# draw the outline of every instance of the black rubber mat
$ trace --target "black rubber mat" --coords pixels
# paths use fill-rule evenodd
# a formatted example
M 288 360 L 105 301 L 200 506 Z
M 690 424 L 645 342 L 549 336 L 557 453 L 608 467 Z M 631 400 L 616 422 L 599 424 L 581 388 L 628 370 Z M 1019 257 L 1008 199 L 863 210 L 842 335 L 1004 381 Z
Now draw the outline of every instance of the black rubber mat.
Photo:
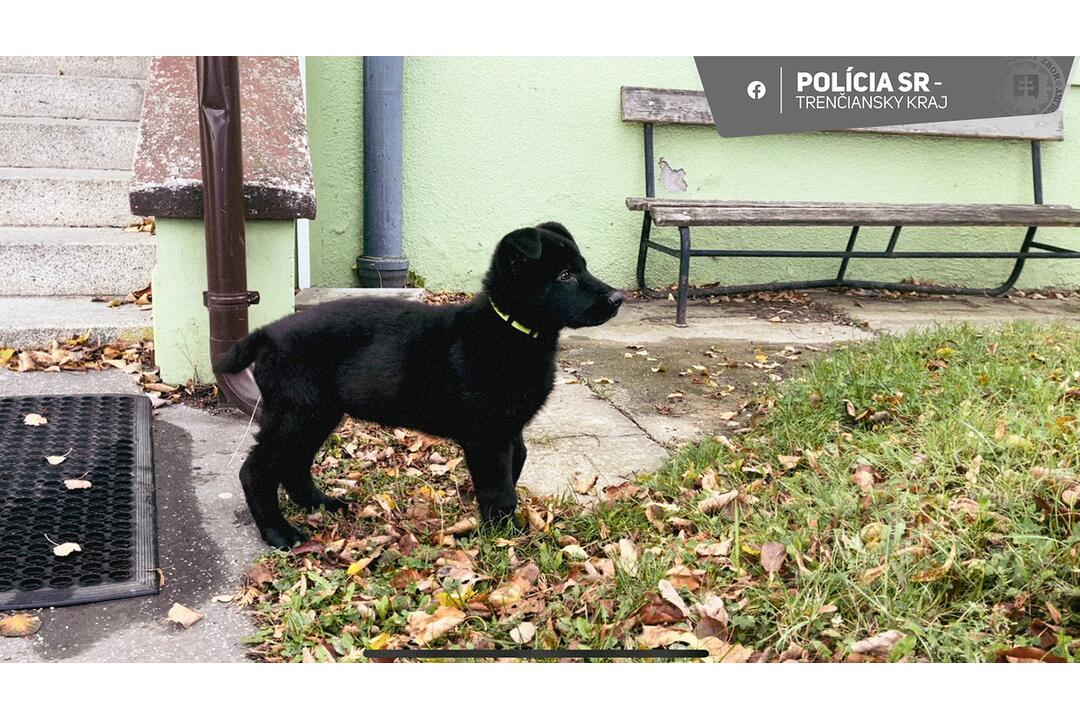
M 134 395 L 84 395 L 80 396 L 26 396 L 0 397 L 0 610 L 68 605 L 158 593 L 159 589 L 151 430 L 152 408 L 148 398 Z M 83 549 L 63 557 L 54 553 L 55 546 L 75 542 Z M 64 480 L 89 481 L 89 489 L 67 489 Z M 42 415 L 48 422 L 34 426 L 24 422 L 29 414 Z M 67 455 L 62 463 L 49 464 L 46 457 Z

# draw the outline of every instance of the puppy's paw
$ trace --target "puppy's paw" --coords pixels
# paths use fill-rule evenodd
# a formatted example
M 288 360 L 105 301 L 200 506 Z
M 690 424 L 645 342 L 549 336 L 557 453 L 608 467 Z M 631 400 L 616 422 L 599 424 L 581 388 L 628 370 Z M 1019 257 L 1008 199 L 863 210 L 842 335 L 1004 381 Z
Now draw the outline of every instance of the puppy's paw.
M 506 537 L 522 534 L 529 528 L 528 523 L 518 516 L 519 515 L 512 510 L 508 512 L 487 513 L 481 512 L 481 525 L 485 532 Z
M 327 512 L 340 512 L 349 509 L 349 503 L 343 500 L 329 496 L 324 496 L 320 503 L 320 504 Z
M 270 545 L 279 549 L 287 550 L 306 541 L 309 538 L 307 534 L 289 524 L 285 524 L 282 528 L 269 528 L 263 529 L 261 533 L 264 540 Z

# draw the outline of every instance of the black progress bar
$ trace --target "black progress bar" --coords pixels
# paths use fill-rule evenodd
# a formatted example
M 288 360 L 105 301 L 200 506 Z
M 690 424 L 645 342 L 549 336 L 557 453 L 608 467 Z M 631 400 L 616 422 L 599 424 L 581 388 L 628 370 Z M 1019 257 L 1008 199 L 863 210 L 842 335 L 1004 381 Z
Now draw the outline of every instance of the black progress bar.
M 592 649 L 557 649 L 553 650 L 535 649 L 412 649 L 377 650 L 368 649 L 363 651 L 364 657 L 372 659 L 567 659 L 700 659 L 708 656 L 708 651 L 703 649 L 672 650 L 656 649 L 633 650 L 629 649 L 596 650 Z

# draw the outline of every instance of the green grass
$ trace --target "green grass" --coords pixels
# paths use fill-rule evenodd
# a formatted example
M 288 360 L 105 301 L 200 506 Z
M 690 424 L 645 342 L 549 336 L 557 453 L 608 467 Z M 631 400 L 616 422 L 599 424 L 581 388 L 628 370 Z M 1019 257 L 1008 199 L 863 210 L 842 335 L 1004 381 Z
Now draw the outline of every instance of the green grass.
M 658 582 L 671 579 L 688 606 L 712 594 L 723 597 L 730 620 L 722 639 L 770 660 L 785 652 L 809 660 L 851 660 L 854 643 L 892 629 L 905 635 L 886 656 L 937 661 L 989 661 L 1012 648 L 1036 645 L 1062 659 L 1080 660 L 1080 508 L 1072 507 L 1080 459 L 1076 417 L 1080 403 L 1080 337 L 1073 328 L 1015 325 L 996 331 L 958 327 L 841 347 L 809 366 L 800 376 L 762 391 L 755 431 L 733 440 L 718 438 L 687 446 L 662 472 L 636 480 L 627 497 L 603 500 L 589 509 L 553 499 L 525 498 L 530 508 L 553 519 L 508 539 L 487 530 L 438 546 L 435 531 L 473 513 L 462 466 L 439 478 L 401 471 L 409 441 L 383 434 L 373 447 L 391 448 L 375 467 L 356 472 L 355 500 L 370 507 L 370 493 L 388 493 L 397 508 L 368 510 L 366 518 L 314 518 L 319 542 L 412 533 L 418 546 L 391 539 L 368 569 L 350 577 L 345 568 L 368 552 L 271 555 L 265 567 L 273 578 L 245 593 L 262 626 L 251 644 L 267 660 L 355 658 L 364 645 L 409 646 L 408 614 L 438 608 L 440 590 L 455 595 L 435 570 L 438 559 L 463 550 L 477 575 L 462 621 L 433 645 L 518 647 L 510 632 L 526 620 L 538 628 L 530 647 L 635 647 L 642 636 L 642 607 L 657 602 Z M 488 595 L 530 562 L 540 573 L 521 606 L 493 607 Z M 781 543 L 787 554 L 780 568 L 767 573 L 759 557 L 765 543 Z M 703 512 L 701 500 L 731 489 L 741 494 L 719 512 Z M 577 544 L 596 568 L 614 556 L 612 571 L 590 581 L 579 552 L 563 548 Z M 618 541 L 629 540 L 641 555 L 634 569 L 619 566 Z M 700 555 L 698 545 L 730 541 L 726 555 Z M 356 464 L 346 459 L 325 474 L 342 476 Z M 418 582 L 395 588 L 406 569 Z M 691 629 L 696 612 L 671 627 Z M 434 449 L 449 458 L 455 449 L 441 444 Z M 342 441 L 326 451 L 341 454 Z

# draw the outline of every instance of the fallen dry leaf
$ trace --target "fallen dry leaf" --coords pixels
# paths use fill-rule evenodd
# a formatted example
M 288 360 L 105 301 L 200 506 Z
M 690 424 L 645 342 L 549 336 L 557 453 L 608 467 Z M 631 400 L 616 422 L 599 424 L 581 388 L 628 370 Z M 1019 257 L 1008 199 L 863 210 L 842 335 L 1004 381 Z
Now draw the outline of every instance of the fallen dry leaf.
M 1043 650 L 1036 647 L 1015 647 L 1006 650 L 1000 651 L 997 656 L 998 662 L 1023 663 L 1062 663 L 1066 662 L 1063 658 L 1047 650 Z
M 701 586 L 701 580 L 705 574 L 703 570 L 692 570 L 682 565 L 675 565 L 665 573 L 665 577 L 669 580 L 674 587 L 694 592 Z
M 703 557 L 722 557 L 727 556 L 730 552 L 732 542 L 729 538 L 718 542 L 704 543 L 700 543 L 694 548 L 697 555 Z
M 36 616 L 25 613 L 18 613 L 0 619 L 0 637 L 25 637 L 36 633 L 40 627 L 41 623 L 40 619 Z
M 698 510 L 704 514 L 712 514 L 720 511 L 738 497 L 738 490 L 733 490 L 723 493 L 714 492 L 698 503 Z
M 737 644 L 730 644 L 716 637 L 712 636 L 699 639 L 699 647 L 708 650 L 710 662 L 731 663 L 748 663 L 753 653 L 753 649 Z
M 59 455 L 43 456 L 50 465 L 58 465 L 64 462 L 72 452 L 72 449 L 69 449 L 64 455 Z
M 637 574 L 640 551 L 633 541 L 627 538 L 619 539 L 618 548 L 618 566 L 626 573 L 633 576 Z
M 537 629 L 535 624 L 526 621 L 521 623 L 509 632 L 511 637 L 517 644 L 526 644 L 530 642 L 535 635 Z
M 727 640 L 729 617 L 722 598 L 715 594 L 708 594 L 703 601 L 694 604 L 694 611 L 699 615 L 699 621 L 694 630 L 694 634 L 700 638 L 709 637 L 717 637 Z
M 534 563 L 530 563 L 518 571 L 509 581 L 499 586 L 489 594 L 488 600 L 491 605 L 497 608 L 504 608 L 520 601 L 532 588 L 535 581 L 539 576 L 539 567 Z
M 954 546 L 943 564 L 925 571 L 916 574 L 912 579 L 915 582 L 930 582 L 938 580 L 946 576 L 953 566 L 956 549 Z
M 636 615 L 638 621 L 644 626 L 662 626 L 681 621 L 687 616 L 684 612 L 662 598 L 656 593 L 649 592 L 645 597 L 645 603 L 638 611 Z
M 907 636 L 903 633 L 896 630 L 889 630 L 875 635 L 857 642 L 852 645 L 851 652 L 859 654 L 882 658 L 887 658 L 895 644 Z
M 801 455 L 779 455 L 778 460 L 785 469 L 791 470 L 797 467 L 802 459 Z
M 54 555 L 60 557 L 65 557 L 75 552 L 81 552 L 82 550 L 81 546 L 77 543 L 73 542 L 65 542 L 54 546 L 52 550 Z
M 48 420 L 42 415 L 35 413 L 30 413 L 25 416 L 23 422 L 25 425 L 32 426 L 39 426 L 47 424 Z
M 174 603 L 168 612 L 167 619 L 172 622 L 176 623 L 187 629 L 204 618 L 204 615 L 198 612 L 178 603 Z
M 666 601 L 679 610 L 683 618 L 689 616 L 690 612 L 679 594 L 670 581 L 663 579 L 658 582 L 658 587 L 661 597 Z
M 692 645 L 698 644 L 698 638 L 692 633 L 684 629 L 671 628 L 661 625 L 643 625 L 641 634 L 637 640 L 638 646 L 647 649 L 654 649 L 660 647 L 665 647 L 677 643 Z
M 68 479 L 64 480 L 64 484 L 67 490 L 79 490 L 90 489 L 92 485 L 91 481 L 86 480 L 80 477 L 81 478 Z
M 595 486 L 599 476 L 595 473 L 589 473 L 582 475 L 575 472 L 573 483 L 574 490 L 579 494 L 587 494 L 591 493 Z
M 852 475 L 852 481 L 864 491 L 869 491 L 874 486 L 875 480 L 875 475 L 872 466 L 866 465 L 858 465 Z
M 864 571 L 861 577 L 861 582 L 866 583 L 872 582 L 883 575 L 887 569 L 887 563 L 883 563 L 879 565 Z
M 440 606 L 433 615 L 420 610 L 409 613 L 407 621 L 407 631 L 413 641 L 422 646 L 426 645 L 441 637 L 465 620 L 465 613 L 456 607 L 448 606 Z
M 443 535 L 453 535 L 464 534 L 476 529 L 478 523 L 475 517 L 470 516 L 461 520 L 447 528 L 443 531 Z
M 760 561 L 764 569 L 772 576 L 780 570 L 785 560 L 787 552 L 785 545 L 777 542 L 769 542 L 761 547 Z

